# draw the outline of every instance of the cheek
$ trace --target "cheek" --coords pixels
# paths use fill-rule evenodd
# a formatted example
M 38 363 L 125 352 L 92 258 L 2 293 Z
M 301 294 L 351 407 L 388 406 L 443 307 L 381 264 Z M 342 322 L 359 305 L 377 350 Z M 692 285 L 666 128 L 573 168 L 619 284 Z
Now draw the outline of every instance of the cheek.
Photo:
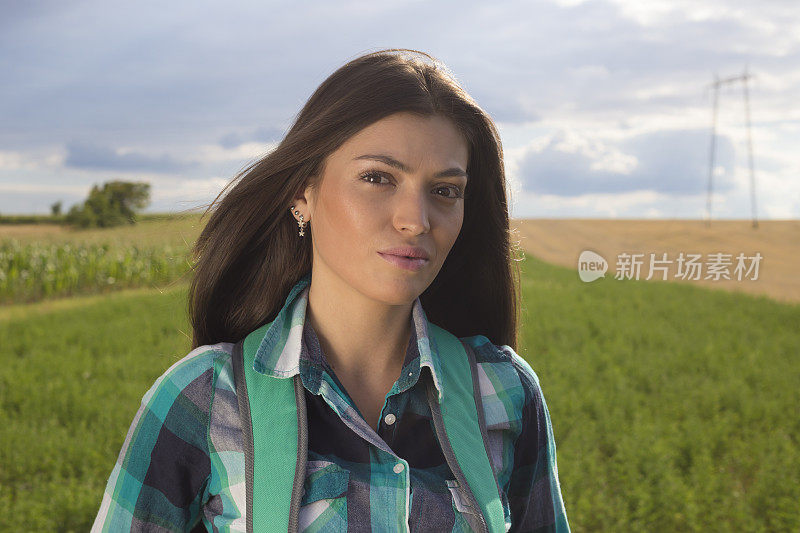
M 338 190 L 326 195 L 318 210 L 316 218 L 320 224 L 320 243 L 333 254 L 339 254 L 352 253 L 353 249 L 361 248 L 373 240 L 368 238 L 377 226 L 381 210 L 377 202 L 365 195 L 357 192 Z
M 447 219 L 446 230 L 446 244 L 448 252 L 451 250 L 460 233 L 463 223 L 463 208 Z
M 459 234 L 463 223 L 463 203 L 461 207 L 455 208 L 441 213 L 438 220 L 439 224 L 438 225 L 441 229 L 442 238 L 453 244 Z

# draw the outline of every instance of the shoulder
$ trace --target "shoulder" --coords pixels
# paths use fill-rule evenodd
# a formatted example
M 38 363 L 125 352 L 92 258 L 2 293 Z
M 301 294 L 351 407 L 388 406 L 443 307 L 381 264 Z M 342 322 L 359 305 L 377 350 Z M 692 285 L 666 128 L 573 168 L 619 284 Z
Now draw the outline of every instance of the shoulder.
M 511 347 L 507 345 L 496 345 L 483 335 L 468 336 L 460 339 L 469 344 L 475 351 L 477 362 L 485 369 L 494 369 L 498 374 L 497 379 L 507 388 L 522 388 L 531 396 L 540 395 L 541 393 L 538 376 L 529 363 Z
M 168 367 L 155 381 L 142 398 L 142 404 L 147 406 L 151 411 L 164 414 L 180 396 L 188 398 L 203 412 L 207 413 L 212 396 L 212 389 L 218 377 L 229 367 L 233 344 L 224 342 L 218 344 L 198 346 Z
M 484 403 L 488 401 L 497 404 L 502 404 L 503 409 L 493 408 L 486 411 L 493 411 L 496 425 L 500 425 L 519 433 L 522 429 L 522 424 L 534 413 L 541 413 L 543 408 L 543 399 L 538 376 L 529 363 L 510 346 L 495 344 L 483 334 L 469 337 L 461 337 L 462 341 L 468 343 L 474 350 L 478 364 L 479 382 Z
M 102 503 L 92 530 L 130 530 L 135 516 L 136 529 L 160 526 L 172 530 L 184 530 L 197 519 L 196 510 L 211 473 L 212 460 L 208 442 L 208 433 L 211 405 L 218 378 L 224 374 L 226 366 L 230 366 L 230 345 L 225 343 L 197 347 L 175 362 L 159 376 L 144 395 L 124 440 L 115 465 L 107 482 Z

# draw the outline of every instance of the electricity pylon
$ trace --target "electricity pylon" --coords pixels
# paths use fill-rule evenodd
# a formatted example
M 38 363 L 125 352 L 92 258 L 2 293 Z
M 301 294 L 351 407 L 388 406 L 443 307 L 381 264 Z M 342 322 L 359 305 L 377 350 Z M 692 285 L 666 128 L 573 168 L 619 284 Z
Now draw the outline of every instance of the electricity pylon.
M 708 186 L 707 202 L 706 209 L 706 226 L 710 226 L 712 199 L 712 190 L 716 141 L 716 129 L 719 87 L 724 84 L 733 83 L 741 80 L 743 83 L 743 90 L 747 130 L 751 194 L 752 220 L 752 224 L 754 228 L 758 227 L 756 212 L 755 183 L 755 177 L 753 157 L 749 103 L 748 80 L 755 76 L 749 73 L 746 65 L 744 75 L 720 79 L 715 73 L 715 81 L 710 85 L 714 90 L 712 118 L 712 124 Z

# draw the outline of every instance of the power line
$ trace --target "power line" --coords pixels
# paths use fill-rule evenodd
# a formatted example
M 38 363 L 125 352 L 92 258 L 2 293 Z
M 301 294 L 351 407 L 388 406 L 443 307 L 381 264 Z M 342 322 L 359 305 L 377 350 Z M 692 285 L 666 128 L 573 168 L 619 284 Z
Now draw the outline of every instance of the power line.
M 712 115 L 712 125 L 710 149 L 710 155 L 706 211 L 705 217 L 707 226 L 710 226 L 712 201 L 714 167 L 716 146 L 716 130 L 719 87 L 725 84 L 735 83 L 739 81 L 743 81 L 743 90 L 747 131 L 751 192 L 752 224 L 754 228 L 758 227 L 756 212 L 755 179 L 749 105 L 748 81 L 755 76 L 747 72 L 749 71 L 746 65 L 743 75 L 720 79 L 717 74 L 714 75 L 715 81 L 707 87 L 714 88 Z

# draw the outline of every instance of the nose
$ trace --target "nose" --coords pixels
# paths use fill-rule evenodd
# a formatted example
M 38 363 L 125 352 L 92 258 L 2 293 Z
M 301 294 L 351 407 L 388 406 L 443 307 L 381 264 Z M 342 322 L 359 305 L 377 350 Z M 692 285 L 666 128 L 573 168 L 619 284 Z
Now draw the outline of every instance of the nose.
M 394 207 L 394 225 L 397 230 L 402 231 L 409 231 L 413 234 L 425 233 L 430 231 L 429 209 L 427 193 L 422 191 L 413 190 L 415 191 L 408 190 L 403 194 L 396 195 L 397 200 Z

